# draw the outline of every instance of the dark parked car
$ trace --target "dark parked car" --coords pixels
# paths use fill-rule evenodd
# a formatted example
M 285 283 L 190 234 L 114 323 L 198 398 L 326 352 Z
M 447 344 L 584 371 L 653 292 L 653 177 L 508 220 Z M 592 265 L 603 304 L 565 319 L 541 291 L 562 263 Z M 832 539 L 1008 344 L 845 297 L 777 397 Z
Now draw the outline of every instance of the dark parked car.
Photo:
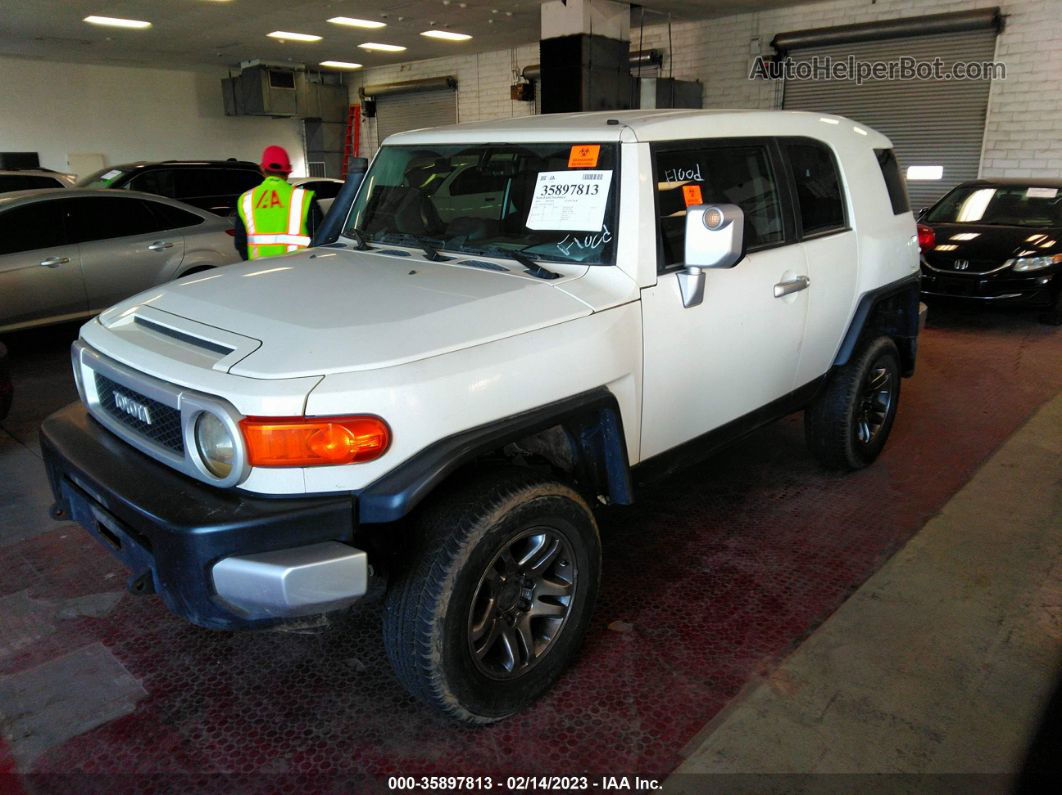
M 1016 303 L 1045 307 L 1043 321 L 1062 325 L 1062 180 L 1034 180 L 998 179 L 967 182 L 956 187 L 920 216 L 918 230 L 922 259 L 922 293 L 927 296 L 945 296 L 985 302 Z
M 81 180 L 79 187 L 128 189 L 166 196 L 223 216 L 228 215 L 234 210 L 238 196 L 262 182 L 262 176 L 257 165 L 250 162 L 232 159 L 223 161 L 178 161 L 144 162 L 115 166 L 103 169 Z

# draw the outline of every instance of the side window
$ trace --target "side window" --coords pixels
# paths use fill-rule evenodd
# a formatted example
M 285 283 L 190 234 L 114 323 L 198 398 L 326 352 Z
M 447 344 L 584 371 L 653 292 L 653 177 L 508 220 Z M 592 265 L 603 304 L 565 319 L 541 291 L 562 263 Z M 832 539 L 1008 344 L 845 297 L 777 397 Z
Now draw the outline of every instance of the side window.
M 201 224 L 206 220 L 195 214 L 173 206 L 159 202 L 145 202 L 155 216 L 159 219 L 160 229 L 179 229 Z
M 894 150 L 890 149 L 874 149 L 882 173 L 894 214 L 901 214 L 907 212 L 910 208 L 909 202 L 904 181 L 900 172 Z
M 43 201 L 15 207 L 0 213 L 0 255 L 50 248 L 65 244 L 64 226 L 58 201 Z
M 214 172 L 207 169 L 191 168 L 176 169 L 175 180 L 176 189 L 174 198 L 183 199 L 210 196 L 223 192 L 219 190 L 218 180 Z
M 477 166 L 472 166 L 458 173 L 450 184 L 449 191 L 451 196 L 499 193 L 505 189 L 506 177 L 499 174 L 490 174 L 485 172 Z
M 175 197 L 175 188 L 174 171 L 170 169 L 151 169 L 142 172 L 133 177 L 125 186 L 129 189 L 170 197 Z
M 63 187 L 63 183 L 55 178 L 35 175 L 0 175 L 0 193 L 34 189 Z
M 844 205 L 839 178 L 834 160 L 828 148 L 819 142 L 783 143 L 790 165 L 796 190 L 803 236 L 846 228 Z
M 255 187 L 260 184 L 263 178 L 259 173 L 249 170 L 229 169 L 225 171 L 224 188 L 221 192 L 225 194 L 239 195 Z
M 327 181 L 317 181 L 302 185 L 302 187 L 312 191 L 318 199 L 334 199 L 338 194 L 339 190 L 343 183 Z
M 151 233 L 163 230 L 166 226 L 149 208 L 148 203 L 132 197 L 126 198 L 104 196 L 80 197 L 72 201 L 71 217 L 74 242 L 86 242 Z
M 766 148 L 761 145 L 707 146 L 655 151 L 660 236 L 662 244 L 664 268 L 684 260 L 684 243 L 686 207 L 697 204 L 730 203 L 740 206 L 745 216 L 744 234 L 747 247 L 752 249 L 784 242 L 784 228 L 777 184 Z

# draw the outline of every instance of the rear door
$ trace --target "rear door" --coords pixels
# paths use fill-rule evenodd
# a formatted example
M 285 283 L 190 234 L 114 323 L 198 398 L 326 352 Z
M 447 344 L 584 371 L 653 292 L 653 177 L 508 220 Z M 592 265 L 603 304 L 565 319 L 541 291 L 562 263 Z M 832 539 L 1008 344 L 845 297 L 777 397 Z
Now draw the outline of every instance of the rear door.
M 797 386 L 807 384 L 828 371 L 834 360 L 853 308 L 859 255 L 856 234 L 849 224 L 846 199 L 835 155 L 825 143 L 807 137 L 781 140 L 781 147 L 789 172 L 795 197 L 797 231 L 802 240 L 811 284 L 807 292 L 808 320 L 797 372 Z
M 69 241 L 64 210 L 71 200 L 44 200 L 0 210 L 0 329 L 77 315 L 86 311 L 86 295 L 80 264 L 78 245 Z
M 71 200 L 75 205 L 71 215 L 74 238 L 79 244 L 89 310 L 99 311 L 131 295 L 173 278 L 182 263 L 185 246 L 183 235 L 150 209 L 150 202 L 134 196 L 105 195 L 85 196 Z

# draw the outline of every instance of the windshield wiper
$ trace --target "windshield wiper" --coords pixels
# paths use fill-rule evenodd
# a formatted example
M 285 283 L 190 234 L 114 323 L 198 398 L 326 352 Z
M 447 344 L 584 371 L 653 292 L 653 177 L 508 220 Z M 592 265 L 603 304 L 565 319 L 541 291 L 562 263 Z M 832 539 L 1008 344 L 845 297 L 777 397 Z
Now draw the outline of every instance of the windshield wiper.
M 395 232 L 386 232 L 385 236 L 398 240 L 400 245 L 411 244 L 419 248 L 423 251 L 426 258 L 430 261 L 442 262 L 449 261 L 450 258 L 441 255 L 438 248 L 431 242 L 424 238 L 409 233 Z
M 544 267 L 519 251 L 505 250 L 496 248 L 482 251 L 487 255 L 511 259 L 525 267 L 525 273 L 544 280 L 552 280 L 561 277 L 561 274 L 550 270 Z
M 354 238 L 355 244 L 354 249 L 360 251 L 371 250 L 371 248 L 368 244 L 365 235 L 362 230 L 352 227 L 346 231 L 348 231 L 350 237 Z

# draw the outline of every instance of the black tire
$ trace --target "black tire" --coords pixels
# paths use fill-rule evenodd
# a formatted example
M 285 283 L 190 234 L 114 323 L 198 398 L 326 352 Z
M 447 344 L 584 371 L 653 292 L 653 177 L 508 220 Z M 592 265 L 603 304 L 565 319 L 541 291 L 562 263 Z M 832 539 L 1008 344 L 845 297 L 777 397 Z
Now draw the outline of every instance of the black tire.
M 600 540 L 595 519 L 586 502 L 572 488 L 521 469 L 508 467 L 471 479 L 423 510 L 413 524 L 417 539 L 408 557 L 408 567 L 397 575 L 387 594 L 383 626 L 386 651 L 399 681 L 415 696 L 446 715 L 471 724 L 489 724 L 523 710 L 549 689 L 574 657 L 585 635 L 597 594 L 601 562 Z M 487 621 L 473 621 L 485 611 L 503 614 L 512 619 L 525 618 L 533 646 L 553 630 L 553 634 L 527 668 L 505 671 L 505 625 L 498 618 L 499 634 L 486 655 L 473 659 L 477 625 L 481 628 L 480 647 L 486 647 L 495 632 L 483 630 Z M 560 547 L 528 600 L 514 577 L 504 586 L 504 553 L 526 542 L 530 548 L 539 536 L 552 538 Z M 519 651 L 528 649 L 520 631 L 510 626 L 509 636 Z M 571 588 L 568 598 L 539 593 L 556 586 Z M 540 609 L 565 610 L 564 618 L 533 616 Z M 496 587 L 500 589 L 494 602 L 483 598 Z M 519 603 L 507 604 L 515 586 Z
M 832 375 L 825 389 L 805 411 L 805 436 L 808 447 L 822 465 L 833 470 L 856 470 L 871 464 L 883 449 L 894 421 L 900 394 L 900 368 L 898 351 L 893 341 L 885 337 L 877 337 L 865 343 L 849 361 Z

